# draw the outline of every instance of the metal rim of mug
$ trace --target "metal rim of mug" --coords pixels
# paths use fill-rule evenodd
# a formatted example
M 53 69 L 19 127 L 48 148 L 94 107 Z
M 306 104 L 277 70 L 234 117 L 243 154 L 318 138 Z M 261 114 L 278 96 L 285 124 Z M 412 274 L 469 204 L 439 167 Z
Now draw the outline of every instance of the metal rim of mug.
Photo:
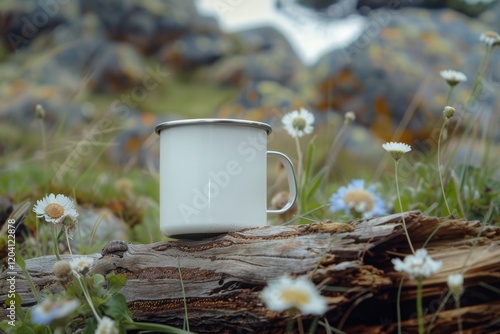
M 262 122 L 252 121 L 247 120 L 227 119 L 188 119 L 186 120 L 180 120 L 164 122 L 159 124 L 155 127 L 155 132 L 159 135 L 162 130 L 174 127 L 182 126 L 195 125 L 227 125 L 240 126 L 253 127 L 262 129 L 266 130 L 268 135 L 273 131 L 270 125 Z

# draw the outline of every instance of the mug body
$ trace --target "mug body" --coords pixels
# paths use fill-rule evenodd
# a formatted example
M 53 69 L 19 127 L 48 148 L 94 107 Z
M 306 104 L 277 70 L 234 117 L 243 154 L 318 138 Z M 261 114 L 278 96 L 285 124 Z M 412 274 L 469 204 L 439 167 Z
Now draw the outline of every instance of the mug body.
M 160 136 L 160 224 L 162 232 L 168 236 L 203 235 L 221 233 L 246 228 L 266 225 L 267 220 L 266 207 L 266 166 L 267 136 L 271 130 L 270 126 L 264 123 L 247 121 L 215 119 L 201 119 L 168 122 L 158 125 L 156 131 Z

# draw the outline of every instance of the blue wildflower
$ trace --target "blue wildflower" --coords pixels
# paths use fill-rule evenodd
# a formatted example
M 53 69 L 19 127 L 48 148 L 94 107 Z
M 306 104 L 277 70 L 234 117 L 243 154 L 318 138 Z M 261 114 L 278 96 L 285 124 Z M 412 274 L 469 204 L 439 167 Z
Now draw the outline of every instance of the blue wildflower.
M 330 201 L 331 205 L 330 209 L 332 212 L 343 210 L 346 215 L 351 215 L 359 217 L 367 218 L 386 214 L 387 212 L 385 204 L 379 194 L 375 192 L 375 186 L 371 185 L 365 188 L 365 181 L 356 179 L 347 186 L 340 187 L 337 192 L 330 197 Z

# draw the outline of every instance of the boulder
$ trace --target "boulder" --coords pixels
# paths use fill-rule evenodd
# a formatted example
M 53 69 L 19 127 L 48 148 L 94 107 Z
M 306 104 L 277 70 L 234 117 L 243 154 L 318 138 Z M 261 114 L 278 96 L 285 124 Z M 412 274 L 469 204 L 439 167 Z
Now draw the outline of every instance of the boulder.
M 344 112 L 352 109 L 356 113 L 358 122 L 370 128 L 374 134 L 385 140 L 399 140 L 411 142 L 417 139 L 427 139 L 434 128 L 441 125 L 442 111 L 445 105 L 448 86 L 438 73 L 445 69 L 455 69 L 463 72 L 470 78 L 465 84 L 461 84 L 455 89 L 450 105 L 463 110 L 463 103 L 467 100 L 474 77 L 485 51 L 485 46 L 478 38 L 488 27 L 451 10 L 441 10 L 431 11 L 413 8 L 394 11 L 384 9 L 374 11 L 368 18 L 366 29 L 356 41 L 342 50 L 334 50 L 323 57 L 314 68 L 317 91 L 314 103 L 316 110 Z M 481 109 L 484 115 L 498 121 L 498 116 L 493 112 L 499 101 L 491 91 L 495 79 L 500 76 L 500 67 L 490 66 L 484 82 L 489 82 L 477 104 L 471 107 L 471 111 Z M 500 56 L 499 52 L 493 52 L 490 64 L 498 63 Z M 403 125 L 404 130 L 396 139 L 394 136 L 400 123 L 407 123 Z
M 307 102 L 305 98 L 302 97 L 303 93 L 299 91 L 298 87 L 291 88 L 274 81 L 264 80 L 262 81 L 253 81 L 248 83 L 241 89 L 241 93 L 231 101 L 220 106 L 216 113 L 217 117 L 226 118 L 236 118 L 249 119 L 261 121 L 269 121 L 279 119 L 283 116 L 284 112 L 299 108 L 305 106 Z
M 189 33 L 166 45 L 159 51 L 158 56 L 161 62 L 167 65 L 174 70 L 179 72 L 191 70 L 200 66 L 209 65 L 230 54 L 235 45 L 230 41 L 228 37 L 221 34 L 203 34 L 199 33 L 193 34 Z
M 158 137 L 154 131 L 155 126 L 160 123 L 168 120 L 164 118 L 159 118 L 150 113 L 144 112 L 140 113 L 134 109 L 119 126 L 120 130 L 113 138 L 113 144 L 109 148 L 109 157 L 114 164 L 130 167 L 153 168 L 158 169 L 159 163 L 159 144 Z
M 479 17 L 479 21 L 484 22 L 482 23 L 486 24 L 491 27 L 492 30 L 497 32 L 500 33 L 500 2 L 497 1 L 494 6 L 491 7 L 491 9 L 485 12 Z
M 0 34 L 4 47 L 11 52 L 16 52 L 28 46 L 42 33 L 53 30 L 54 28 L 67 21 L 63 10 L 65 6 L 56 1 L 39 1 L 35 2 L 27 0 L 18 0 L 20 1 L 5 2 L 1 4 L 0 19 Z
M 128 233 L 130 229 L 128 225 L 121 219 L 112 213 L 114 212 L 107 208 L 79 207 L 78 210 L 79 213 L 77 229 L 72 240 L 70 240 L 71 246 L 76 250 L 82 249 L 86 250 L 87 248 L 104 240 L 122 240 L 127 239 Z
M 141 52 L 146 53 L 154 52 L 164 45 L 170 43 L 187 34 L 198 32 L 218 31 L 218 26 L 213 19 L 201 16 L 197 11 L 193 1 L 177 1 L 173 0 L 163 1 L 139 1 L 135 0 L 117 1 L 80 0 L 80 9 L 82 13 L 95 13 L 104 25 L 109 37 L 114 40 L 128 42 Z
M 221 59 L 212 66 L 209 71 L 209 80 L 214 83 L 220 85 L 226 85 L 243 87 L 250 82 L 257 81 L 273 81 L 285 85 L 292 85 L 296 79 L 305 69 L 303 64 L 286 38 L 277 30 L 271 27 L 260 27 L 242 31 L 234 34 L 234 40 L 236 52 Z
M 405 7 L 418 7 L 430 9 L 436 9 L 449 8 L 473 17 L 477 16 L 484 12 L 494 4 L 495 0 L 481 0 L 477 1 L 463 0 L 394 0 L 390 1 L 384 0 L 358 0 L 354 5 L 359 13 L 363 15 L 368 15 L 373 10 L 381 8 L 388 8 L 397 9 Z M 310 7 L 318 11 L 329 13 L 334 9 L 351 7 L 352 0 L 299 0 L 299 3 L 305 6 Z

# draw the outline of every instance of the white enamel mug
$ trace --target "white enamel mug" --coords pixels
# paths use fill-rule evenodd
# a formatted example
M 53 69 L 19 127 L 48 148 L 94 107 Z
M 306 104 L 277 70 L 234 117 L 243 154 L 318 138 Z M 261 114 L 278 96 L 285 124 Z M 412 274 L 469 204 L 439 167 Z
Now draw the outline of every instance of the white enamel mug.
M 195 119 L 166 122 L 157 125 L 155 131 L 160 137 L 160 227 L 165 235 L 175 237 L 197 237 L 266 225 L 268 213 L 280 214 L 286 211 L 294 204 L 297 194 L 296 180 L 293 166 L 289 158 L 280 152 L 267 151 L 267 139 L 272 130 L 270 125 L 253 121 L 226 119 Z M 289 202 L 279 210 L 267 210 L 267 155 L 275 155 L 284 165 L 287 175 L 289 187 Z

